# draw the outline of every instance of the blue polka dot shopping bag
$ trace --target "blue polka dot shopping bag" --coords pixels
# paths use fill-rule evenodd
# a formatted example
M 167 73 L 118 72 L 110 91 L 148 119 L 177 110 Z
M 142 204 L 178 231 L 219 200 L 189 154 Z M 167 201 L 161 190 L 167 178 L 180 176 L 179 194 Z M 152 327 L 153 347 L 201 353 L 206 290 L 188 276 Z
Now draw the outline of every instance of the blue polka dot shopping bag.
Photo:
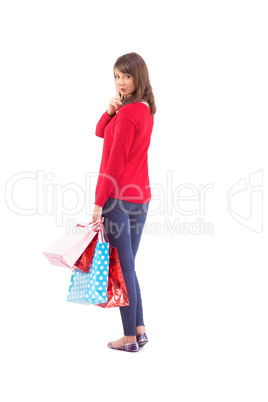
M 109 242 L 104 241 L 102 230 L 102 225 L 101 221 L 101 228 L 98 232 L 98 236 L 95 249 L 88 273 L 78 270 L 73 271 L 71 275 L 71 279 L 68 292 L 67 301 L 82 304 L 92 304 L 107 303 L 107 293 L 109 270 Z

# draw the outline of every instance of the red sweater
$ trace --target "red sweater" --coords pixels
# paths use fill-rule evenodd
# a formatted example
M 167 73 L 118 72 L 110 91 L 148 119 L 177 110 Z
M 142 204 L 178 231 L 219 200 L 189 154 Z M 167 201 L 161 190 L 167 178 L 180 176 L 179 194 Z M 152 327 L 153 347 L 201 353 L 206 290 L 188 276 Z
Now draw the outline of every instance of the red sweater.
M 150 115 L 151 111 L 150 107 L 140 102 L 136 102 L 122 106 L 114 116 L 109 116 L 106 109 L 97 124 L 95 135 L 104 139 L 101 162 L 99 172 L 95 193 L 97 195 L 94 203 L 99 206 L 103 207 L 109 197 L 140 204 L 149 202 L 151 198 L 151 192 L 148 171 L 148 152 L 154 121 L 154 115 Z

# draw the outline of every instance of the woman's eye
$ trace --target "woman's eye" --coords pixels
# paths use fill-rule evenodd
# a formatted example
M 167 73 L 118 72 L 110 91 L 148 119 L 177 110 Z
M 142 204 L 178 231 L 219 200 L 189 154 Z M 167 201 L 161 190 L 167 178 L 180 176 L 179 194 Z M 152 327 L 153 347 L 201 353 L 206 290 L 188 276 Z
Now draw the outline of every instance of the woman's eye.
M 130 78 L 130 75 L 125 75 L 125 77 Z M 119 77 L 120 76 L 116 75 L 115 78 Z

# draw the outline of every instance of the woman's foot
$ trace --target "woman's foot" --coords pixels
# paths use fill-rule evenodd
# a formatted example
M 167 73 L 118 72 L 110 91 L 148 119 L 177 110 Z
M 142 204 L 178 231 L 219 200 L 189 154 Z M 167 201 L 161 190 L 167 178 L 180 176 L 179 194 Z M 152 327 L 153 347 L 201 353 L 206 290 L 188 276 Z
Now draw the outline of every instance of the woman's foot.
M 136 327 L 136 335 L 137 335 L 141 333 L 145 333 L 145 327 L 143 326 L 140 326 Z
M 124 337 L 119 339 L 119 340 L 112 342 L 112 346 L 117 348 L 120 347 L 121 347 L 129 343 L 137 341 L 136 336 L 124 336 Z

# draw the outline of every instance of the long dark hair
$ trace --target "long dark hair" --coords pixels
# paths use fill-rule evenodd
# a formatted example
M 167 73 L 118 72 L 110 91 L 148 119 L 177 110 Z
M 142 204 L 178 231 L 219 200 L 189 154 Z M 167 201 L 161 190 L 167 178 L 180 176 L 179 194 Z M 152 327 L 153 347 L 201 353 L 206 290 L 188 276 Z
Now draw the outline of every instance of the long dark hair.
M 151 110 L 151 115 L 154 115 L 156 112 L 156 108 L 155 101 L 152 88 L 150 83 L 148 69 L 146 64 L 143 58 L 138 54 L 134 52 L 131 52 L 118 57 L 114 65 L 113 69 L 117 68 L 120 71 L 125 74 L 129 74 L 133 77 L 136 89 L 131 95 L 124 98 L 122 106 L 139 101 L 145 101 L 149 103 Z

